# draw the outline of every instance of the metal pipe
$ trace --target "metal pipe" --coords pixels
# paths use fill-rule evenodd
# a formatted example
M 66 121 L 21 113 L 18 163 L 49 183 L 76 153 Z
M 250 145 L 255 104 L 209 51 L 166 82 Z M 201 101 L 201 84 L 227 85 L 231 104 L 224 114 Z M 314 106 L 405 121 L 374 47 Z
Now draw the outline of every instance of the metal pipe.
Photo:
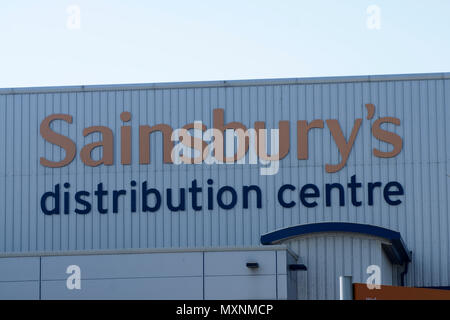
M 401 282 L 401 286 L 405 286 L 405 277 L 408 272 L 408 268 L 409 262 L 405 262 L 405 267 L 403 272 L 401 272 L 401 279 L 400 277 Z
M 352 276 L 340 276 L 339 278 L 340 292 L 340 300 L 353 300 L 353 291 Z

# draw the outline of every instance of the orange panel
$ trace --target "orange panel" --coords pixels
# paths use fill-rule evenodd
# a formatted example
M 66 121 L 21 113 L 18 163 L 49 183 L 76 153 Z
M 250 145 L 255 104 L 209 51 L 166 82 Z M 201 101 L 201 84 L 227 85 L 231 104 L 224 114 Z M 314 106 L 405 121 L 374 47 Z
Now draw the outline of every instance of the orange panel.
M 369 289 L 366 284 L 356 283 L 353 284 L 354 294 L 354 299 L 357 300 L 450 300 L 450 290 L 429 289 L 423 288 L 403 287 L 382 285 L 380 289 Z

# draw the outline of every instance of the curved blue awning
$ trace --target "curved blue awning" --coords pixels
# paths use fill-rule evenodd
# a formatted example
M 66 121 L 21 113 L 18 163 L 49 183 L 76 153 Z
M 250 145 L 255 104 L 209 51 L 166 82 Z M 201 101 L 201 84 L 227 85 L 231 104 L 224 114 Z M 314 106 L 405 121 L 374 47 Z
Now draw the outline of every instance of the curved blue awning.
M 403 264 L 411 261 L 411 253 L 407 248 L 399 232 L 377 226 L 365 224 L 341 222 L 324 222 L 322 223 L 316 223 L 300 225 L 279 229 L 261 236 L 261 244 L 266 245 L 270 245 L 282 242 L 292 238 L 310 234 L 328 232 L 338 232 L 355 233 L 378 237 L 388 240 L 391 245 L 383 244 L 382 247 L 393 264 Z

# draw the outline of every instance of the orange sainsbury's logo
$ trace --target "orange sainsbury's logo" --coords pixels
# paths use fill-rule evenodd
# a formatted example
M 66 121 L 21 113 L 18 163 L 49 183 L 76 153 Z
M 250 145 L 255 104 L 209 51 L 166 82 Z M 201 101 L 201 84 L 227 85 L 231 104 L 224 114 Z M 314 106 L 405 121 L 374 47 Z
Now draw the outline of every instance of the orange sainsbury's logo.
M 287 156 L 293 143 L 290 134 L 291 122 L 287 120 L 278 121 L 278 128 L 267 130 L 265 121 L 254 121 L 254 128 L 248 128 L 240 122 L 236 121 L 225 123 L 225 109 L 218 108 L 213 110 L 213 126 L 208 129 L 200 120 L 187 124 L 182 128 L 176 129 L 167 124 L 139 125 L 139 165 L 149 165 L 151 152 L 150 139 L 151 134 L 158 132 L 162 135 L 162 159 L 164 163 L 177 164 L 213 164 L 230 163 L 243 164 L 248 154 L 248 164 L 257 164 L 259 159 L 261 164 L 275 163 L 275 170 L 265 174 L 275 174 L 278 170 L 278 162 Z M 309 156 L 308 152 L 309 136 L 317 129 L 329 130 L 340 156 L 339 162 L 334 164 L 330 163 L 325 163 L 325 172 L 330 173 L 339 172 L 346 164 L 363 122 L 363 118 L 356 118 L 353 124 L 350 136 L 346 138 L 338 119 L 315 119 L 311 121 L 301 120 L 296 120 L 296 147 L 298 160 L 307 160 Z M 53 114 L 46 117 L 40 124 L 40 134 L 44 140 L 65 150 L 65 156 L 62 160 L 48 159 L 45 155 L 40 158 L 41 165 L 52 168 L 60 168 L 68 165 L 75 159 L 77 152 L 77 145 L 71 138 L 55 131 L 50 126 L 55 121 L 63 121 L 71 125 L 74 120 L 70 114 Z M 108 126 L 92 126 L 82 130 L 84 138 L 96 132 L 101 134 L 101 140 L 84 145 L 81 149 L 79 154 L 82 162 L 87 166 L 94 167 L 101 165 L 111 166 L 115 164 L 114 153 L 115 144 L 113 131 Z M 384 158 L 391 158 L 396 156 L 401 152 L 403 143 L 402 138 L 396 133 L 383 129 L 382 125 L 387 123 L 400 126 L 400 119 L 392 117 L 381 117 L 372 122 L 375 112 L 375 106 L 371 104 L 366 104 L 367 115 L 366 120 L 370 121 L 372 137 L 391 145 L 390 151 L 382 151 L 374 147 L 372 152 L 375 157 Z M 132 165 L 132 126 L 127 124 L 133 116 L 130 112 L 125 111 L 120 114 L 120 118 L 123 123 L 120 129 L 120 164 L 125 165 Z M 101 147 L 102 155 L 100 159 L 92 159 L 92 151 Z M 270 156 L 267 143 L 268 138 L 271 142 L 271 151 Z

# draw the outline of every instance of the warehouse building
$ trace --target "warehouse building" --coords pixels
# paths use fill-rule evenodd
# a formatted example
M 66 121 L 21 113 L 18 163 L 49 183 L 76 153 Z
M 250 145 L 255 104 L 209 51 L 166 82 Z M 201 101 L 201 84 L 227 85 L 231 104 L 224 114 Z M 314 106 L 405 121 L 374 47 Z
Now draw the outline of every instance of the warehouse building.
M 353 283 L 396 286 L 442 288 L 450 287 L 450 238 L 449 234 L 450 160 L 449 140 L 450 134 L 450 73 L 426 74 L 140 84 L 0 89 L 0 287 L 0 299 L 338 299 L 340 295 L 340 276 L 350 276 Z

